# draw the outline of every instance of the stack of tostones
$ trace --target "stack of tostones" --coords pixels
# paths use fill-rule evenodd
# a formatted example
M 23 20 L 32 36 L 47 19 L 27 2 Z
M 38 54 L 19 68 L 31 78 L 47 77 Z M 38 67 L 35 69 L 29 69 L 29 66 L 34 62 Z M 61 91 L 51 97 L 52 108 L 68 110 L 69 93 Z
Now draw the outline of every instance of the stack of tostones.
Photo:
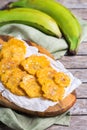
M 0 60 L 1 58 L 0 65 L 0 77 L 1 81 L 6 88 L 11 92 L 16 95 L 21 96 L 26 96 L 30 98 L 42 97 L 53 101 L 57 101 L 62 100 L 65 90 L 65 88 L 69 86 L 70 82 L 70 79 L 68 75 L 62 72 L 58 72 L 54 69 L 52 68 L 48 59 L 44 56 L 38 56 L 34 54 L 26 58 L 25 59 L 26 48 L 23 42 L 19 40 L 12 38 L 6 43 L 2 44 L 2 48 L 0 52 Z
M 38 70 L 36 74 L 38 82 L 41 84 L 43 93 L 43 97 L 47 98 L 54 101 L 62 100 L 65 90 L 65 87 L 69 86 L 70 82 L 70 80 L 69 76 L 65 74 L 62 72 L 58 72 L 55 70 L 50 66 L 51 67 L 47 67 L 43 69 Z
M 23 42 L 20 40 L 12 38 L 13 39 L 11 39 L 7 42 L 4 43 L 1 50 L 0 55 L 0 59 L 4 58 L 6 59 L 10 58 L 9 59 L 16 61 L 19 65 L 20 61 L 22 61 L 23 60 L 26 52 L 26 48 Z

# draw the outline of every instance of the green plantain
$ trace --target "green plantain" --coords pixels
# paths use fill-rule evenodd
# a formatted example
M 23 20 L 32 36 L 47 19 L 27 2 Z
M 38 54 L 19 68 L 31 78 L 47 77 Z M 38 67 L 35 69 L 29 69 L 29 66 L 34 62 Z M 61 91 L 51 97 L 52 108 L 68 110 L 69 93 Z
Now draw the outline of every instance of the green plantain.
M 26 8 L 14 8 L 16 9 L 5 10 L 1 10 L 0 13 L 0 25 L 7 24 L 5 23 L 10 23 L 15 22 L 13 23 L 17 22 L 15 23 L 21 23 L 32 26 L 38 29 L 47 34 L 59 37 L 61 37 L 61 33 L 56 22 L 55 21 L 55 20 L 48 15 L 38 10 Z
M 61 31 L 63 34 L 65 38 L 66 39 L 69 46 L 69 50 L 70 54 L 74 54 L 73 55 L 77 53 L 78 48 L 80 41 L 81 32 L 81 28 L 79 23 L 77 19 L 69 10 L 70 9 L 68 9 L 59 3 L 54 1 L 55 0 L 20 0 L 17 2 L 15 2 L 9 5 L 9 7 L 23 7 L 34 8 L 38 10 L 42 11 L 48 14 L 53 18 L 54 18 L 61 30 Z

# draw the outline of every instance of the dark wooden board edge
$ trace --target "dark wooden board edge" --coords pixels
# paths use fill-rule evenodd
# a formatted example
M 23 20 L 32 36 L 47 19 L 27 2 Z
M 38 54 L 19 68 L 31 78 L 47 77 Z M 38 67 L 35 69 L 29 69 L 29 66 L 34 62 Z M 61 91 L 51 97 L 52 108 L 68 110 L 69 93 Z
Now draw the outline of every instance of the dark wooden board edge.
M 42 112 L 32 111 L 24 109 L 11 102 L 9 102 L 6 98 L 2 97 L 1 93 L 0 95 L 0 104 L 6 107 L 10 108 L 14 110 L 16 110 L 20 112 L 21 112 L 35 116 L 46 117 L 56 116 L 65 112 L 71 108 L 74 104 L 76 101 L 76 95 L 75 91 L 70 94 L 65 98 L 57 104 L 53 106 L 50 106 L 46 111 Z M 37 47 L 41 53 L 43 53 L 51 57 L 52 59 L 53 57 L 47 50 L 40 46 L 35 43 L 34 43 L 29 40 L 30 41 L 27 41 L 29 45 L 31 45 Z M 8 41 L 11 37 L 12 39 L 12 36 L 10 37 L 11 36 L 0 35 L 1 42 L 2 40 L 4 41 Z

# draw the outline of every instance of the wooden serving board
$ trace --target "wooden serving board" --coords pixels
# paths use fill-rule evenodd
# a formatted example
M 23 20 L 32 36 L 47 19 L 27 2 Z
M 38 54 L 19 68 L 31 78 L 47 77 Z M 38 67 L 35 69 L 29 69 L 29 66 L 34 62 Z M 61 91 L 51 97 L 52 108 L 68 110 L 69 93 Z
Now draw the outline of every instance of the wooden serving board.
M 11 102 L 8 102 L 10 101 L 5 98 L 3 97 L 2 96 L 0 93 L 0 104 L 4 106 L 5 107 L 7 107 L 18 111 L 21 112 L 32 115 L 37 116 L 46 117 L 55 116 L 63 113 L 70 109 L 74 104 L 76 101 L 76 95 L 75 91 L 70 94 L 65 98 L 57 104 L 53 106 L 50 106 L 47 110 L 43 112 L 39 112 L 35 111 L 26 110 L 18 106 Z M 43 53 L 51 57 L 52 59 L 53 57 L 47 50 L 40 46 L 30 41 L 27 41 L 29 45 L 31 45 L 37 47 L 39 50 L 39 52 Z M 7 41 L 11 38 L 10 36 L 6 36 L 0 35 L 0 42 Z
M 6 98 L 2 97 L 1 93 L 0 95 L 0 104 L 3 106 L 10 108 L 14 110 L 18 110 L 17 111 L 25 113 L 30 115 L 43 117 L 47 117 L 56 116 L 65 112 L 71 108 L 74 104 L 76 100 L 76 95 L 74 91 L 73 93 L 72 93 L 65 98 L 65 99 L 61 101 L 57 104 L 54 106 L 50 106 L 46 111 L 42 112 L 32 111 L 26 110 L 22 108 L 19 107 L 13 103 L 8 101 Z

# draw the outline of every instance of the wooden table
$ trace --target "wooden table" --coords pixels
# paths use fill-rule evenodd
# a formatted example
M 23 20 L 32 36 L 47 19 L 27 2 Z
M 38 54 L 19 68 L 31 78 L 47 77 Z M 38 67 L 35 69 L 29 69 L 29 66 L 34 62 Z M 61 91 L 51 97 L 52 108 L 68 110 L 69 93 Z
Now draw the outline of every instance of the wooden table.
M 73 107 L 72 107 L 70 111 L 71 113 L 71 118 L 70 125 L 69 127 L 63 126 L 54 125 L 47 129 L 48 130 L 79 130 L 77 129 L 82 130 L 87 130 L 87 42 L 84 42 L 80 45 L 78 53 L 76 56 L 64 56 L 60 61 L 64 64 L 67 69 L 72 72 L 74 76 L 78 77 L 82 81 L 82 85 L 76 90 L 77 94 L 77 101 Z M 58 1 L 67 7 L 76 15 L 86 20 L 87 20 L 87 0 L 56 0 Z M 0 7 L 7 3 L 8 2 L 13 1 L 17 1 L 15 0 L 0 0 Z M 13 130 L 9 128 L 1 123 L 0 124 L 0 130 Z

